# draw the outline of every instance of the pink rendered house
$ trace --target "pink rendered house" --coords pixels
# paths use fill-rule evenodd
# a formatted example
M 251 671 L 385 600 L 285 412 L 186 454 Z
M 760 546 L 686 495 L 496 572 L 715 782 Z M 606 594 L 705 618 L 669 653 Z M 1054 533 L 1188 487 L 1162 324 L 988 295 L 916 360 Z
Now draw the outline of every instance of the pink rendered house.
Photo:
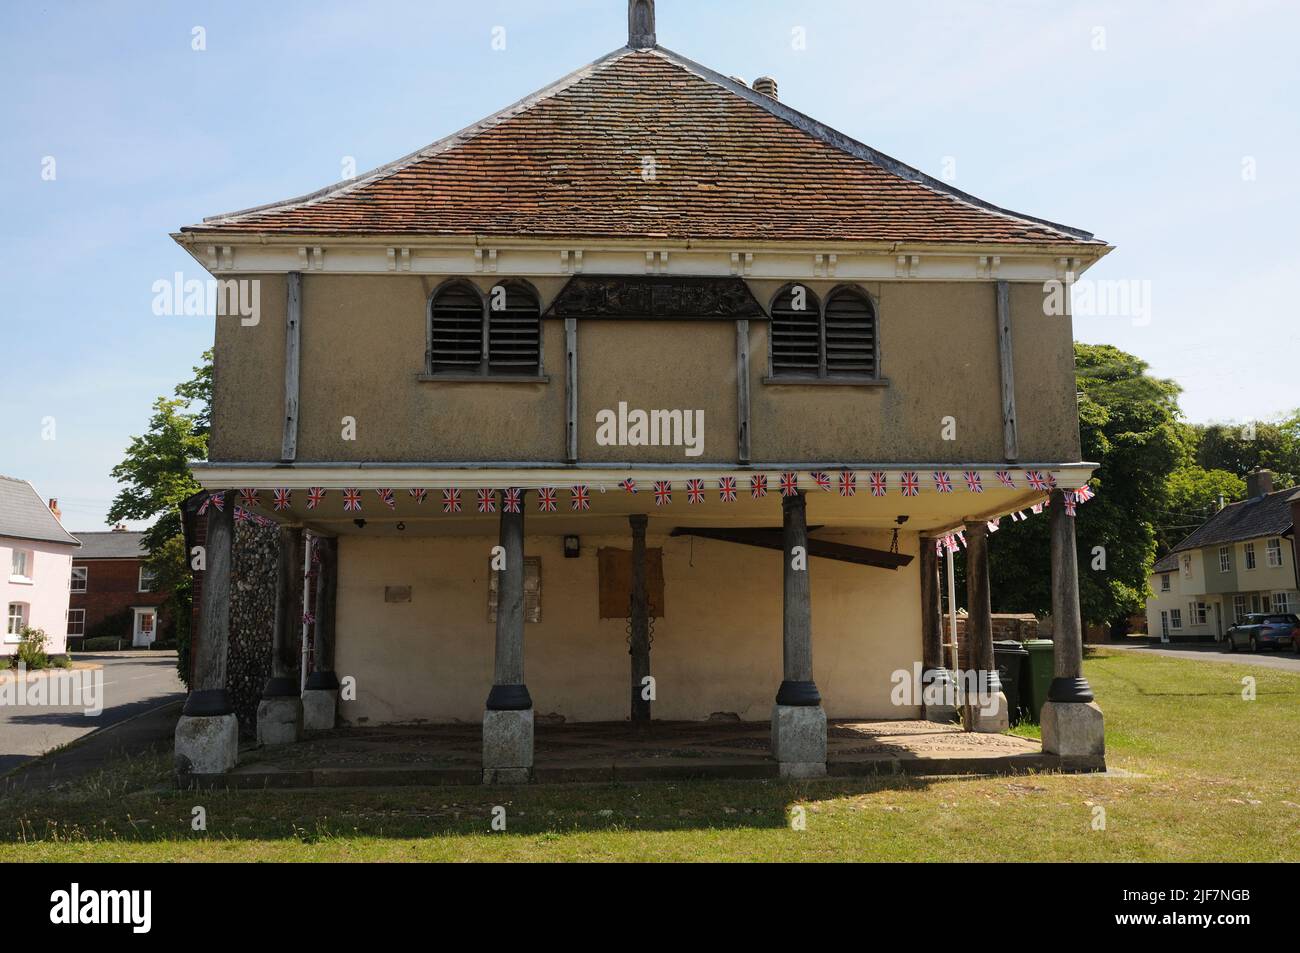
M 0 475 L 0 605 L 5 611 L 0 654 L 14 655 L 24 626 L 42 629 L 47 633 L 46 651 L 51 654 L 66 653 L 70 583 L 73 552 L 80 547 L 79 541 L 64 529 L 58 517 L 57 501 L 51 500 L 48 507 L 29 482 Z

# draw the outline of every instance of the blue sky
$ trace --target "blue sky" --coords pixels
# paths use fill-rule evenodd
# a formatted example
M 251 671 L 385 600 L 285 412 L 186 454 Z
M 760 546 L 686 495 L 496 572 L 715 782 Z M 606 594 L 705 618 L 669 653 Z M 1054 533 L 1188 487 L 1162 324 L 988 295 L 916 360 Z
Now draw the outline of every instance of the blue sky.
M 494 111 L 625 42 L 627 9 L 622 1 L 222 3 L 10 4 L 0 16 L 1 115 L 5 146 L 0 152 L 0 271 L 6 302 L 0 333 L 0 472 L 32 480 L 42 495 L 59 497 L 71 530 L 99 529 L 116 487 L 108 472 L 147 421 L 153 398 L 171 392 L 212 339 L 211 319 L 154 316 L 152 282 L 177 272 L 204 277 L 167 234 L 206 215 L 305 193 L 339 178 L 347 155 L 360 171 L 390 161 Z M 1184 387 L 1183 408 L 1191 421 L 1267 419 L 1300 405 L 1300 321 L 1293 286 L 1300 260 L 1298 5 L 1281 2 L 937 2 L 917 3 L 658 0 L 659 43 L 727 74 L 776 76 L 783 101 L 891 155 L 1005 207 L 1087 229 L 1118 246 L 1088 277 L 1150 283 L 1151 319 L 1076 316 L 1076 338 L 1129 349 Z M 505 27 L 505 50 L 493 50 L 493 28 Z M 206 50 L 192 50 L 194 27 L 205 30 Z M 55 440 L 42 439 L 42 420 L 55 418 Z M 56 160 L 53 182 L 41 178 L 46 156 Z

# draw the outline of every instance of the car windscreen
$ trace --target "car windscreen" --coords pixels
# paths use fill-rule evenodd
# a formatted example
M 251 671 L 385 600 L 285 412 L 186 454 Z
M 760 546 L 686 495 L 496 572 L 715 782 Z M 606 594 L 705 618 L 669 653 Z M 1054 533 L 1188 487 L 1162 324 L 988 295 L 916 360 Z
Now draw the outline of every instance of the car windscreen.
M 1300 622 L 1295 614 L 1280 614 L 1267 616 L 1265 620 L 1267 623 L 1280 624 L 1296 624 Z

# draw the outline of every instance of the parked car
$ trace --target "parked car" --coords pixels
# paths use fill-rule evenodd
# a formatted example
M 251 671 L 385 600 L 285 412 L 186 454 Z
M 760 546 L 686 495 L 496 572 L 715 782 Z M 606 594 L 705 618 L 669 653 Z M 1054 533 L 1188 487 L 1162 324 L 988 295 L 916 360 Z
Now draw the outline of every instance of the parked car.
M 1225 650 L 1231 652 L 1248 647 L 1250 651 L 1256 652 L 1263 648 L 1300 648 L 1300 619 L 1295 614 L 1275 613 L 1252 613 L 1229 628 L 1225 637 Z

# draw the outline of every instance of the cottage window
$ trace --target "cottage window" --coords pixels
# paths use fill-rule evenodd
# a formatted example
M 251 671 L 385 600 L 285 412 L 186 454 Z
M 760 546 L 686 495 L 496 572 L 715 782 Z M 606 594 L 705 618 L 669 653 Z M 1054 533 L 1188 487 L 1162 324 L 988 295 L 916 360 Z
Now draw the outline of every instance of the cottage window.
M 73 566 L 71 572 L 70 591 L 74 593 L 83 593 L 87 591 L 88 581 L 88 567 L 84 566 Z
M 28 550 L 15 549 L 12 553 L 11 570 L 11 581 L 20 582 L 31 582 L 34 553 Z
M 10 641 L 14 641 L 18 639 L 27 623 L 28 603 L 9 603 L 8 608 L 6 634 Z
M 1170 628 L 1176 630 L 1182 628 L 1182 618 L 1180 609 L 1171 609 L 1169 612 L 1169 618 Z
M 67 636 L 84 636 L 84 631 L 86 610 L 82 608 L 68 610 L 67 631 Z
M 1293 604 L 1292 593 L 1288 591 L 1281 591 L 1272 593 L 1272 612 L 1286 614 L 1293 612 Z
M 880 383 L 876 308 L 868 294 L 855 286 L 841 286 L 832 290 L 823 303 L 805 285 L 793 284 L 782 289 L 772 302 L 770 342 L 771 379 L 834 383 Z
M 1231 568 L 1230 549 L 1228 546 L 1221 546 L 1218 551 L 1219 565 L 1219 572 L 1224 573 L 1229 572 Z
M 1253 542 L 1248 542 L 1244 544 L 1245 567 L 1247 571 L 1256 569 L 1256 557 L 1255 546 Z
M 138 592 L 150 592 L 154 591 L 155 583 L 155 573 L 146 567 L 140 566 L 138 576 Z
M 1247 597 L 1243 594 L 1234 595 L 1234 622 L 1240 622 L 1245 619 L 1247 612 Z
M 1208 607 L 1206 603 L 1192 602 L 1189 605 L 1190 618 L 1193 625 L 1206 625 L 1208 620 Z
M 1161 592 L 1169 592 L 1171 589 L 1171 578 L 1170 573 L 1163 573 L 1161 576 Z
M 1268 567 L 1273 568 L 1281 567 L 1282 561 L 1281 541 L 1278 538 L 1268 539 L 1266 552 L 1267 563 Z
M 454 279 L 437 288 L 430 302 L 426 376 L 431 379 L 474 379 L 488 377 L 500 379 L 537 380 L 542 374 L 541 349 L 541 320 L 538 294 L 527 282 L 512 280 L 493 285 L 485 297 L 474 284 L 461 279 Z

